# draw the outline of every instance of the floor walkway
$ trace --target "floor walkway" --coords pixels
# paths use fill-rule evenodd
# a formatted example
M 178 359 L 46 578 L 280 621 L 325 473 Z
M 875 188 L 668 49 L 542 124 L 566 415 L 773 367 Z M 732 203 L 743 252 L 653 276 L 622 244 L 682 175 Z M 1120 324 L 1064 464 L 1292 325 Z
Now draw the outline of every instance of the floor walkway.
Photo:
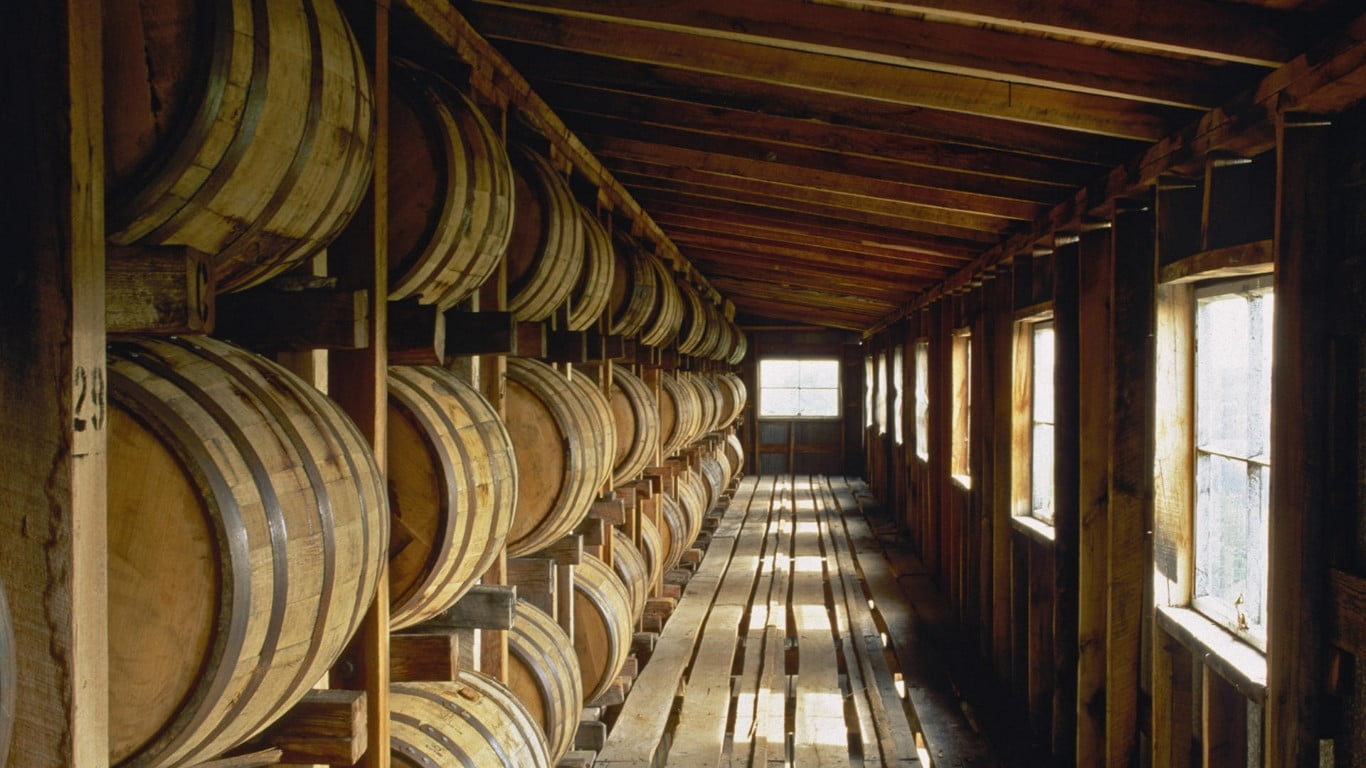
M 916 578 L 913 567 L 888 558 L 883 548 L 886 521 L 866 518 L 861 507 L 872 504 L 862 481 L 826 477 L 762 476 L 744 478 L 721 517 L 706 552 L 619 714 L 596 764 L 600 768 L 716 767 L 773 768 L 988 766 L 987 752 L 937 675 L 931 651 L 917 643 L 917 616 L 899 581 Z

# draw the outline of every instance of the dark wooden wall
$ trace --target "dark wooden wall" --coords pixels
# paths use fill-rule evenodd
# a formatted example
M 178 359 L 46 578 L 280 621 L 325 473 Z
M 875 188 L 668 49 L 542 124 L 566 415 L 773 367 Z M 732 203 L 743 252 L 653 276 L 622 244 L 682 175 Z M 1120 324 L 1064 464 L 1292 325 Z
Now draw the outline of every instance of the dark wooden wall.
M 1366 108 L 1329 118 L 1282 116 L 1274 143 L 1244 157 L 1207 156 L 1203 174 L 1169 178 L 1143 196 L 1117 200 L 1104 217 L 1056 234 L 955 291 L 946 293 L 864 341 L 870 353 L 905 345 L 905 446 L 868 436 L 868 479 L 880 496 L 889 500 L 948 602 L 966 647 L 974 648 L 990 687 L 1004 692 L 994 716 L 1000 735 L 1039 759 L 1062 765 L 1319 765 L 1320 740 L 1342 766 L 1366 763 L 1366 671 L 1358 663 L 1366 635 L 1361 613 L 1366 554 L 1366 148 Z M 1179 618 L 1189 596 L 1153 594 L 1153 576 L 1172 578 L 1188 560 L 1191 544 L 1172 517 L 1194 490 L 1153 469 L 1181 415 L 1167 412 L 1154 382 L 1163 376 L 1165 286 L 1198 276 L 1274 270 L 1276 288 L 1268 649 L 1242 665 L 1219 659 Z M 1056 326 L 1055 524 L 1042 527 L 1013 514 L 1021 440 L 1012 430 L 1012 390 L 1019 358 L 1013 327 L 1045 310 Z M 970 483 L 951 473 L 952 337 L 965 330 L 972 334 Z M 929 340 L 929 461 L 915 456 L 912 347 L 919 338 Z
M 821 328 L 752 321 L 741 326 L 748 335 L 749 353 L 742 364 L 742 377 L 750 395 L 750 405 L 742 419 L 740 436 L 746 452 L 746 471 L 762 473 L 832 474 L 863 475 L 863 356 L 857 334 Z M 808 420 L 759 419 L 758 361 L 769 358 L 828 358 L 841 360 L 841 418 Z

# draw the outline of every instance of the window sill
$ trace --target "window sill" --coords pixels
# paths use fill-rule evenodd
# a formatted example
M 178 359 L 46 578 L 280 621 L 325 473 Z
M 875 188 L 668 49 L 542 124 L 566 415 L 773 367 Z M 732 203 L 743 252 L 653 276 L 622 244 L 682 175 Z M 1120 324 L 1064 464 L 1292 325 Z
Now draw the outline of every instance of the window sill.
M 1055 527 L 1029 515 L 1018 515 L 1012 517 L 1011 522 L 1016 531 L 1021 533 L 1037 543 L 1047 546 L 1053 546 L 1055 542 Z
M 1179 607 L 1157 606 L 1157 621 L 1159 628 L 1200 658 L 1201 662 L 1210 667 L 1243 695 L 1260 705 L 1264 705 L 1267 673 L 1266 657 L 1255 648 L 1241 640 L 1192 609 Z
M 960 474 L 952 474 L 951 478 L 954 484 L 966 491 L 971 490 L 972 482 L 972 476 Z

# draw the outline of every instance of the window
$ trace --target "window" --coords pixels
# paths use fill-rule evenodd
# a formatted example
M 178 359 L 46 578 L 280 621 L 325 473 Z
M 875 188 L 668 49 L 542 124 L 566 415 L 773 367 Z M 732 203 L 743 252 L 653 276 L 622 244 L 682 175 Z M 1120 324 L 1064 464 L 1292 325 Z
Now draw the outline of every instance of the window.
M 1195 290 L 1195 498 L 1194 605 L 1197 610 L 1262 648 L 1265 643 L 1268 519 L 1270 483 L 1270 430 L 1273 294 L 1270 276 L 1206 284 Z
M 1050 319 L 1029 323 L 1031 369 L 1029 405 L 1030 411 L 1030 515 L 1051 524 L 1053 520 L 1054 498 L 1054 394 L 1053 387 L 1054 365 L 1054 324 Z
M 970 373 L 971 359 L 971 335 L 966 328 L 953 333 L 951 366 L 952 376 L 952 440 L 951 473 L 965 485 L 970 484 L 970 447 L 971 377 Z
M 834 418 L 840 416 L 839 401 L 839 361 L 834 359 L 764 359 L 759 362 L 760 416 L 774 418 Z
M 928 339 L 918 339 L 914 345 L 914 376 L 915 382 L 914 397 L 915 419 L 915 451 L 918 458 L 923 461 L 929 461 L 929 441 L 928 418 L 929 409 L 928 386 L 929 371 L 928 366 Z
M 865 428 L 872 428 L 875 422 L 874 401 L 874 393 L 875 383 L 873 357 L 870 355 L 865 357 L 865 397 L 864 402 Z
M 885 351 L 879 353 L 877 357 L 875 411 L 878 434 L 884 436 L 887 432 L 887 419 L 888 409 L 887 386 L 888 377 L 887 356 Z
M 902 346 L 896 346 L 894 350 L 892 370 L 892 385 L 894 393 L 894 401 L 893 405 L 894 415 L 893 424 L 894 438 L 897 445 L 904 445 L 904 399 L 903 395 L 904 387 L 904 351 Z

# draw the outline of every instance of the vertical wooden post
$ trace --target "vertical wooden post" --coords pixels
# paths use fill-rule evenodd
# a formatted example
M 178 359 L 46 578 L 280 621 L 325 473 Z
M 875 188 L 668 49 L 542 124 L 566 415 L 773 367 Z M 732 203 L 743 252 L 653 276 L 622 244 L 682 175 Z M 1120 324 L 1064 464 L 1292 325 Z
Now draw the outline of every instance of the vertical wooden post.
M 27 766 L 95 766 L 108 764 L 108 706 L 106 556 L 106 397 L 104 313 L 104 159 L 102 130 L 101 3 L 59 1 L 16 5 L 5 22 L 16 31 L 3 45 L 5 105 L 0 121 L 8 144 L 4 155 L 5 198 L 0 210 L 7 250 L 0 267 L 6 297 L 0 303 L 0 418 L 6 438 L 0 482 L 6 503 L 0 518 L 0 577 L 9 593 L 18 662 L 18 698 L 11 750 Z
M 1011 496 L 1012 482 L 1012 420 L 1013 287 L 1011 270 L 1006 266 L 993 284 L 989 324 L 991 330 L 989 347 L 983 352 L 991 357 L 992 439 L 992 494 L 987 502 L 991 525 L 990 557 L 993 563 L 990 592 L 993 660 L 998 680 L 1008 682 L 1011 678 L 1012 644 L 1011 622 L 1012 600 Z
M 387 329 L 388 155 L 389 0 L 350 5 L 351 17 L 374 75 L 375 145 L 378 149 L 374 159 L 372 186 L 346 236 L 335 243 L 329 254 L 329 272 L 347 286 L 369 291 L 369 349 L 336 351 L 329 355 L 329 388 L 331 397 L 343 407 L 373 446 L 381 471 L 387 471 Z M 366 690 L 367 751 L 359 764 L 365 768 L 387 768 L 390 764 L 389 735 L 389 584 L 387 568 L 379 580 L 376 597 L 346 654 L 348 673 L 338 682 Z
M 1153 701 L 1152 765 L 1156 768 L 1190 768 L 1192 755 L 1193 685 L 1191 652 L 1157 628 L 1154 632 L 1153 653 Z
M 1073 765 L 1077 722 L 1076 712 L 1078 640 L 1078 549 L 1080 541 L 1079 480 L 1079 426 L 1078 399 L 1080 370 L 1078 312 L 1078 244 L 1062 244 L 1055 252 L 1055 449 L 1054 645 L 1055 672 L 1053 726 L 1053 752 L 1056 763 L 1061 766 Z
M 1138 743 L 1141 653 L 1145 619 L 1152 611 L 1152 543 L 1153 373 L 1154 294 L 1156 275 L 1154 219 L 1150 211 L 1121 208 L 1115 212 L 1112 231 L 1114 263 L 1112 285 L 1110 342 L 1113 349 L 1112 407 L 1109 492 L 1109 561 L 1106 616 L 1106 649 L 1105 764 L 1111 768 L 1132 768 L 1139 764 Z
M 479 365 L 480 389 L 501 418 L 506 418 L 506 387 L 507 359 L 504 355 L 484 356 Z M 479 669 L 502 682 L 508 681 L 507 632 L 503 630 L 480 630 Z M 505 258 L 499 264 L 491 278 L 481 287 L 477 300 L 479 308 L 488 311 L 505 311 L 507 306 L 507 266 Z M 501 585 L 508 583 L 506 550 L 499 553 L 482 580 L 484 584 Z
M 1077 411 L 1078 495 L 1077 699 L 1076 764 L 1086 766 L 1103 764 L 1106 691 L 1107 568 L 1109 559 L 1109 452 L 1111 445 L 1111 422 L 1114 351 L 1110 334 L 1112 270 L 1111 232 L 1093 229 L 1082 232 L 1078 265 L 1077 355 L 1087 363 L 1078 367 Z
M 1305 768 L 1318 765 L 1319 687 L 1325 654 L 1322 621 L 1329 549 L 1324 545 L 1329 498 L 1330 437 L 1330 303 L 1323 299 L 1329 295 L 1329 166 L 1333 162 L 1329 129 L 1324 121 L 1281 115 L 1277 121 L 1277 189 L 1274 344 L 1275 364 L 1272 375 L 1272 417 L 1271 434 L 1273 465 L 1269 529 L 1267 749 L 1265 755 L 1268 768 Z

